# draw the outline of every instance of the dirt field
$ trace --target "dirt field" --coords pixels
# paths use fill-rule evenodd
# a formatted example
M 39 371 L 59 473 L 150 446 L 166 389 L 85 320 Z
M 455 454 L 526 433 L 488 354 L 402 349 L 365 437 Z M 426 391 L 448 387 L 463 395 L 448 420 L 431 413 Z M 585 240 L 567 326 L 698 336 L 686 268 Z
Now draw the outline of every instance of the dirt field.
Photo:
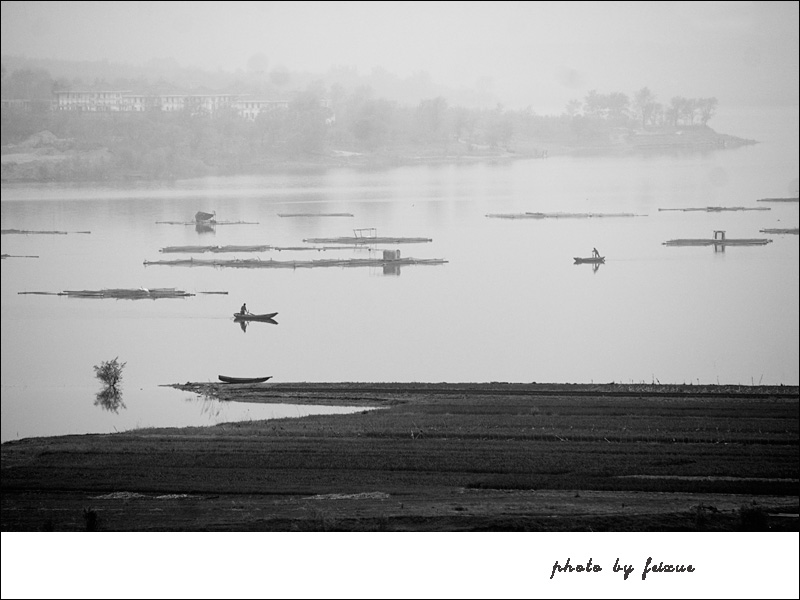
M 238 385 L 186 383 L 174 387 L 227 401 L 364 406 L 363 412 L 179 429 L 148 429 L 115 434 L 32 438 L 2 444 L 2 531 L 332 531 L 746 531 L 798 531 L 799 482 L 798 431 L 798 387 L 497 384 L 280 384 Z

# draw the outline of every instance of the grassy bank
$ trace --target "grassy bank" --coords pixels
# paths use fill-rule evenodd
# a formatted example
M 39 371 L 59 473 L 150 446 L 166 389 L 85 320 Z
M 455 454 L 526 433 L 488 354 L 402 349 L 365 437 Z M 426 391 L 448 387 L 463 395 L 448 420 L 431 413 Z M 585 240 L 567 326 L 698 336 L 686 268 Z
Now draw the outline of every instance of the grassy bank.
M 268 384 L 253 386 L 188 383 L 174 387 L 227 401 L 326 404 L 365 406 L 361 413 L 236 423 L 200 428 L 139 430 L 117 434 L 34 438 L 2 444 L 2 531 L 103 529 L 108 530 L 548 530 L 553 531 L 798 530 L 798 387 L 776 387 L 472 384 Z

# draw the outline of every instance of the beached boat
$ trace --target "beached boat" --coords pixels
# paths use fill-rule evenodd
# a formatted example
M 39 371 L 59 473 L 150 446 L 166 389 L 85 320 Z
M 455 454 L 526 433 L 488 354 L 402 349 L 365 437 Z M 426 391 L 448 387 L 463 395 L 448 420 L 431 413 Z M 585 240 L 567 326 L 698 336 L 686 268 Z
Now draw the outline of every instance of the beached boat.
M 601 264 L 605 262 L 605 257 L 574 257 L 574 264 L 581 264 L 585 263 L 594 264 Z
M 218 375 L 218 377 L 221 381 L 225 383 L 242 384 L 249 384 L 262 383 L 266 381 L 271 378 L 271 376 L 254 378 L 247 378 L 231 377 L 222 375 Z
M 272 313 L 262 314 L 256 314 L 248 313 L 244 314 L 240 313 L 234 313 L 233 315 L 236 320 L 264 321 L 268 320 L 272 320 L 278 314 L 276 311 Z

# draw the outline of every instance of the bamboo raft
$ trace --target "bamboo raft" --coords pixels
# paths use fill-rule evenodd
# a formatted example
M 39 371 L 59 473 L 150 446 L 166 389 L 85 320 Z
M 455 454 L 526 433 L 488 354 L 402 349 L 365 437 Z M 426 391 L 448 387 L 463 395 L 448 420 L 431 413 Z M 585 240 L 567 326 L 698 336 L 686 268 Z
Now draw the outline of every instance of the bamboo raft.
M 90 231 L 77 231 L 73 232 L 61 231 L 53 231 L 31 230 L 5 229 L 0 230 L 0 234 L 25 234 L 23 235 L 33 234 L 66 235 L 70 233 L 83 234 L 90 234 Z
M 321 251 L 326 250 L 351 250 L 352 246 L 334 246 L 312 247 L 305 246 L 291 247 L 285 247 L 266 245 L 261 245 L 239 246 L 234 245 L 224 246 L 205 246 L 193 245 L 191 246 L 173 246 L 161 248 L 158 252 L 165 253 L 204 253 L 208 252 L 213 253 L 248 252 L 283 251 L 289 251 L 300 250 L 304 251 L 315 250 Z
M 239 225 L 243 224 L 252 225 L 260 224 L 257 222 L 235 221 L 200 220 L 200 221 L 195 220 L 193 221 L 157 221 L 156 224 L 182 225 L 191 226 L 201 225 L 202 226 L 209 225 L 207 226 L 224 225 Z
M 301 268 L 332 267 L 375 267 L 421 265 L 439 265 L 449 262 L 443 259 L 432 259 L 398 258 L 393 259 L 377 258 L 351 259 L 326 259 L 302 261 L 294 260 L 283 261 L 251 259 L 216 260 L 197 259 L 190 258 L 188 259 L 152 261 L 144 261 L 144 265 L 187 266 L 191 267 L 198 266 L 245 268 L 288 268 L 292 269 Z
M 732 238 L 728 239 L 674 239 L 663 242 L 663 245 L 672 246 L 708 246 L 712 245 L 725 246 L 729 245 L 742 246 L 765 245 L 773 241 L 770 239 L 737 239 Z
M 796 203 L 800 201 L 800 198 L 796 197 L 792 198 L 765 198 L 756 200 L 759 202 L 792 202 Z
M 534 219 L 557 218 L 598 218 L 621 217 L 630 217 L 647 216 L 630 213 L 568 213 L 558 212 L 554 213 L 532 212 L 526 212 L 524 213 L 500 213 L 486 214 L 485 216 L 489 218 L 516 219 Z
M 791 234 L 798 235 L 800 232 L 799 228 L 770 228 L 766 229 L 761 229 L 759 232 L 769 234 Z
M 736 211 L 764 211 L 771 210 L 771 207 L 730 207 L 708 206 L 709 207 L 691 208 L 659 208 L 658 211 L 679 211 L 688 212 L 692 211 L 711 212 Z
M 279 213 L 278 216 L 281 217 L 352 217 L 355 216 L 351 213 L 282 213 L 284 214 Z
M 60 292 L 18 292 L 18 294 L 25 294 L 48 295 L 65 296 L 79 298 L 103 298 L 126 299 L 148 299 L 181 298 L 194 296 L 194 294 L 172 288 L 155 288 L 151 289 L 141 288 L 135 289 L 113 289 L 91 290 L 68 290 Z
M 434 241 L 430 238 L 414 237 L 383 237 L 355 236 L 353 237 L 323 238 L 313 238 L 303 239 L 303 242 L 309 243 L 328 244 L 351 244 L 355 245 L 370 244 L 390 244 L 413 243 L 425 243 Z

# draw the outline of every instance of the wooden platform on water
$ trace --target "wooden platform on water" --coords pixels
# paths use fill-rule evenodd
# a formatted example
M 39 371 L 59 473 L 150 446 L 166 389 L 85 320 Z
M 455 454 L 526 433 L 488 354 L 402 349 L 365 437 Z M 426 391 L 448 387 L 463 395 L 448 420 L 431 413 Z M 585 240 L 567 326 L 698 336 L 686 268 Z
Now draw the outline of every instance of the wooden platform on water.
M 375 267 L 421 265 L 438 265 L 448 263 L 443 259 L 419 259 L 409 258 L 386 259 L 380 258 L 348 259 L 326 259 L 303 261 L 298 260 L 278 261 L 274 260 L 244 259 L 222 260 L 188 259 L 153 261 L 144 261 L 144 265 L 185 266 L 193 267 L 198 266 L 245 268 L 292 268 L 345 267 Z
M 355 245 L 374 244 L 390 244 L 413 243 L 425 243 L 434 241 L 430 238 L 416 237 L 385 237 L 356 236 L 352 237 L 322 238 L 314 238 L 302 239 L 306 243 L 331 244 L 351 244 Z
M 525 212 L 523 213 L 500 213 L 486 214 L 485 216 L 489 218 L 514 219 L 537 219 L 556 218 L 602 218 L 625 217 L 631 217 L 648 216 L 631 213 L 570 213 L 558 212 L 554 213 L 532 212 Z
M 207 246 L 193 245 L 188 246 L 173 246 L 161 248 L 158 252 L 165 253 L 222 253 L 245 252 L 286 251 L 308 251 L 315 250 L 319 251 L 332 250 L 352 250 L 352 246 L 333 246 L 311 247 L 307 246 L 287 247 L 267 245 L 239 245 L 217 246 L 205 245 Z
M 203 221 L 157 221 L 156 224 L 182 225 L 191 226 L 198 226 L 196 225 L 205 226 L 228 225 L 255 225 L 259 224 L 258 222 L 232 221 L 201 220 Z
M 351 213 L 279 213 L 278 216 L 281 217 L 352 217 L 355 216 Z
M 771 234 L 790 234 L 799 235 L 800 231 L 797 227 L 793 228 L 772 228 L 758 230 L 762 233 Z
M 0 234 L 6 235 L 7 234 L 21 234 L 26 235 L 33 234 L 56 235 L 66 235 L 70 233 L 83 234 L 90 234 L 90 231 L 77 231 L 73 232 L 61 231 L 28 230 L 9 229 L 0 230 Z
M 741 211 L 767 211 L 772 209 L 769 207 L 731 207 L 709 206 L 708 207 L 688 208 L 659 208 L 658 211 L 676 211 L 689 212 L 693 211 L 706 212 Z
M 194 294 L 172 288 L 154 288 L 150 289 L 142 288 L 134 289 L 113 289 L 91 290 L 68 290 L 60 292 L 18 292 L 18 294 L 25 294 L 48 295 L 66 296 L 78 298 L 103 298 L 126 299 L 148 299 L 181 298 L 193 296 Z
M 741 239 L 729 238 L 727 239 L 674 239 L 663 242 L 663 245 L 672 246 L 710 246 L 714 245 L 721 246 L 746 246 L 765 245 L 774 241 L 770 239 Z

